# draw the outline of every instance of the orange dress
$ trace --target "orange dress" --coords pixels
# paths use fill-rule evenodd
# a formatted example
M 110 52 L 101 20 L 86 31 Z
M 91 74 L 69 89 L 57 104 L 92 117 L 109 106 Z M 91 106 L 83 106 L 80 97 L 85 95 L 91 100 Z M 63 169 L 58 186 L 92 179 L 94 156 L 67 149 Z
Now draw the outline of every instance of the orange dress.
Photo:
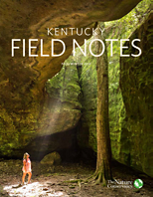
M 25 161 L 26 163 L 26 170 L 24 169 L 24 165 L 22 169 L 22 170 L 24 173 L 28 173 L 31 172 L 31 162 L 29 158 L 26 160 L 27 159 L 23 159 L 23 165 Z

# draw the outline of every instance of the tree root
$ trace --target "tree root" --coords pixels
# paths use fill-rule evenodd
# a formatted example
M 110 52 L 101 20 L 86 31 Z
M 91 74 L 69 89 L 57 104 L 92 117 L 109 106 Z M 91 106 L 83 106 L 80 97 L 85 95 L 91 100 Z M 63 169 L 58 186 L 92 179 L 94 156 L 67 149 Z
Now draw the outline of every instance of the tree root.
M 95 179 L 96 173 L 93 174 L 84 181 L 85 183 L 90 182 Z
M 81 191 L 81 181 L 78 181 L 78 185 Z
M 103 173 L 101 172 L 95 172 L 93 175 L 88 178 L 87 178 L 85 182 L 92 183 L 94 182 L 93 186 L 94 185 L 102 184 L 104 187 L 105 185 L 106 187 L 107 183 L 106 179 Z
M 93 185 L 97 185 L 102 184 L 103 186 L 107 186 L 107 179 L 105 177 L 104 173 L 100 172 L 95 172 L 95 173 L 91 175 L 91 176 L 86 179 L 79 179 L 64 181 L 62 182 L 69 183 L 77 183 L 80 189 L 81 189 L 81 184 L 88 183 L 93 183 Z

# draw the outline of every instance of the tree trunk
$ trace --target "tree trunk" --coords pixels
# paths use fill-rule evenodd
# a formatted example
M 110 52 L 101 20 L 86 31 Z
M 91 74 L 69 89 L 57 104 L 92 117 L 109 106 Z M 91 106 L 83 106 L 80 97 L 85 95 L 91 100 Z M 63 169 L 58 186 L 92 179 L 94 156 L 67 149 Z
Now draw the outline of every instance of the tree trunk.
M 96 123 L 97 127 L 97 161 L 96 172 L 97 183 L 103 182 L 104 185 L 106 185 L 106 181 L 112 179 L 111 168 L 111 147 L 110 143 L 109 126 L 109 112 L 108 108 L 109 104 L 108 93 L 108 64 L 107 51 L 105 48 L 105 51 L 103 55 L 99 57 L 97 57 L 97 88 L 98 92 L 97 109 L 97 119 Z M 105 43 L 105 40 L 104 35 L 101 35 L 100 31 L 101 30 L 97 29 L 97 38 L 100 39 Z M 100 54 L 102 50 L 102 46 L 100 42 L 98 40 L 97 43 L 97 54 Z M 101 29 L 105 27 L 103 22 L 100 27 Z M 105 46 L 106 48 L 106 43 Z

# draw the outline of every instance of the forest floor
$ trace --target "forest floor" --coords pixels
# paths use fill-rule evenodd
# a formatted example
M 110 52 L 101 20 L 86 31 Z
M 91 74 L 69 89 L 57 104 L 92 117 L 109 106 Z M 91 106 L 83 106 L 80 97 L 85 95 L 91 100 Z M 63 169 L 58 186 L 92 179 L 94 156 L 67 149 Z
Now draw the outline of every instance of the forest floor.
M 108 183 L 106 187 L 104 187 L 101 185 L 94 185 L 94 182 L 85 183 L 80 181 L 76 182 L 73 180 L 79 180 L 86 179 L 94 173 L 94 168 L 90 166 L 86 166 L 81 164 L 65 164 L 58 166 L 41 166 L 36 162 L 32 162 L 33 176 L 30 184 L 26 184 L 22 186 L 20 186 L 22 174 L 22 160 L 0 160 L 0 197 L 7 197 L 11 196 L 16 197 L 46 197 L 50 196 L 55 197 L 141 197 L 139 196 L 148 197 L 153 197 L 153 179 L 144 174 L 139 173 L 132 170 L 122 165 L 117 163 L 113 165 L 113 178 L 119 182 L 117 183 L 116 181 Z M 133 185 L 133 181 L 138 178 L 142 179 L 144 184 L 141 189 L 136 189 Z M 126 181 L 132 181 L 131 183 Z M 27 182 L 27 176 L 26 179 Z

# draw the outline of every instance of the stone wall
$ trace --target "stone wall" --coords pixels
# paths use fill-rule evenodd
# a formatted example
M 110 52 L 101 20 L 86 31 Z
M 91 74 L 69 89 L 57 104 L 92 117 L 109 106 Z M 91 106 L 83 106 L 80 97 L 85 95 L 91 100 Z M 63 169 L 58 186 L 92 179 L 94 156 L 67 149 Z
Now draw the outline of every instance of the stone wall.
M 125 108 L 123 107 L 121 112 L 120 119 L 120 130 L 119 145 L 120 143 L 119 152 L 119 161 L 129 165 L 143 171 L 153 177 L 153 170 L 152 166 L 153 160 L 153 123 L 153 88 L 153 66 L 152 62 L 153 52 L 152 46 L 153 42 L 153 14 L 151 13 L 146 21 L 131 35 L 130 39 L 132 40 L 138 37 L 141 41 L 140 43 L 140 47 L 142 50 L 142 55 L 138 58 L 132 58 L 134 57 L 126 58 L 121 58 L 120 70 L 121 68 L 120 81 L 121 87 Z M 134 48 L 129 47 L 129 50 L 126 50 L 125 53 L 130 52 L 134 52 Z M 126 42 L 125 45 L 129 45 Z

